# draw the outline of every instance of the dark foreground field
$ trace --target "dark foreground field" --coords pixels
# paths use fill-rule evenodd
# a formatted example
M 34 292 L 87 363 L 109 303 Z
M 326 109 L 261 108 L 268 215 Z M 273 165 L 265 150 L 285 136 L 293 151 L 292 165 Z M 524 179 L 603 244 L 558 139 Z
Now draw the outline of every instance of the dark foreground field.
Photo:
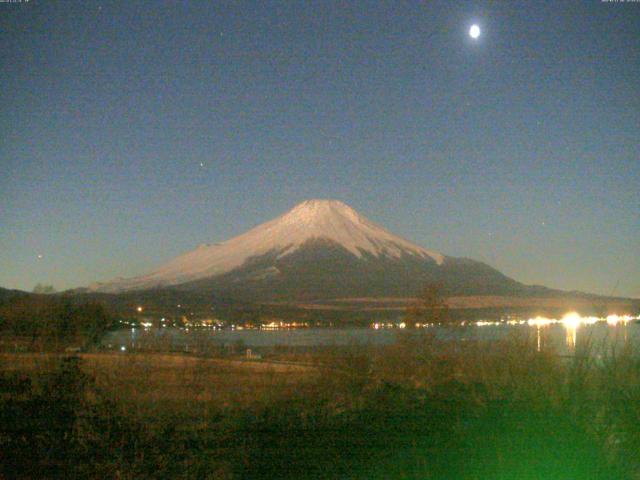
M 538 352 L 526 338 L 481 345 L 436 345 L 430 336 L 405 336 L 393 347 L 329 349 L 312 359 L 322 366 L 292 366 L 153 354 L 137 355 L 94 354 L 69 357 L 34 354 L 0 356 L 0 478 L 258 478 L 295 479 L 320 478 L 392 479 L 640 479 L 640 357 L 630 350 L 596 355 L 588 346 L 572 359 L 560 358 L 552 352 Z

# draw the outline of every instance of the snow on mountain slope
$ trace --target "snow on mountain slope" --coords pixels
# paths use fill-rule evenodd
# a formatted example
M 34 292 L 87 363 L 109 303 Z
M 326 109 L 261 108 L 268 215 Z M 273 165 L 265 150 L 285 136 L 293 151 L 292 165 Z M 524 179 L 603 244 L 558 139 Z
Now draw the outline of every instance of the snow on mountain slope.
M 444 262 L 444 255 L 423 248 L 399 237 L 370 221 L 342 202 L 334 200 L 309 200 L 301 203 L 288 212 L 277 218 L 256 227 L 243 234 L 224 242 L 213 245 L 202 245 L 194 250 L 176 258 L 149 275 L 128 279 L 120 279 L 93 287 L 97 291 L 114 292 L 174 285 L 227 273 L 243 265 L 248 259 L 270 253 L 275 253 L 281 258 L 299 249 L 305 242 L 315 239 L 325 239 L 335 242 L 359 258 L 365 253 L 376 257 L 385 256 L 393 258 L 409 255 L 433 261 L 440 265 Z

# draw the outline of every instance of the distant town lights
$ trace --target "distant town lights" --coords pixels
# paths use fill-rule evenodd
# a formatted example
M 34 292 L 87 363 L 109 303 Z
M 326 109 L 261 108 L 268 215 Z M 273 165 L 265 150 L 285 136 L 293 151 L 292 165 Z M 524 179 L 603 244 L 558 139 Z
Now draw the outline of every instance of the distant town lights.
M 469 323 L 478 327 L 508 325 L 527 325 L 539 328 L 557 324 L 564 326 L 567 329 L 574 330 L 583 325 L 592 325 L 601 322 L 605 322 L 609 325 L 613 326 L 621 324 L 625 326 L 628 322 L 640 320 L 640 316 L 610 314 L 606 317 L 586 316 L 582 316 L 576 312 L 569 312 L 560 318 L 550 318 L 538 316 L 538 317 L 526 319 L 519 319 L 513 318 L 497 320 L 481 320 L 470 322 Z M 390 328 L 407 328 L 405 323 L 392 323 L 376 322 L 371 324 L 371 328 L 376 330 Z M 423 324 L 417 322 L 414 327 L 421 328 L 435 326 L 435 324 L 427 323 Z M 465 321 L 460 324 L 464 325 Z
M 141 313 L 143 311 L 143 307 L 141 306 L 139 306 L 136 308 L 137 312 Z

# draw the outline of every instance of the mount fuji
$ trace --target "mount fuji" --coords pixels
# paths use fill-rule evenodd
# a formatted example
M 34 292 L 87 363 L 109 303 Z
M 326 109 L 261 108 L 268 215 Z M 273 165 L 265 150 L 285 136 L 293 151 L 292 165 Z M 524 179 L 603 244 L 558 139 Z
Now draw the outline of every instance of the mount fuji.
M 92 285 L 89 289 L 96 292 L 111 293 L 165 289 L 195 291 L 233 298 L 257 300 L 310 300 L 355 297 L 403 297 L 415 295 L 428 283 L 440 283 L 447 295 L 504 295 L 525 294 L 530 288 L 504 275 L 486 264 L 468 259 L 450 257 L 423 247 L 397 236 L 369 220 L 344 203 L 336 200 L 307 200 L 282 215 L 230 240 L 212 245 L 204 244 L 174 259 L 147 275 Z

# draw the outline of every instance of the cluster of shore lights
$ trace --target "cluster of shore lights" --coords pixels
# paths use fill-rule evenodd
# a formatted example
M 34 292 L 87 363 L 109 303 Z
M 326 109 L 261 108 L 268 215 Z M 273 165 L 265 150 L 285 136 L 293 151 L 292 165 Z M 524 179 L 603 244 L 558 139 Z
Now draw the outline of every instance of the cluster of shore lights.
M 272 321 L 272 322 L 265 324 L 264 323 L 260 325 L 260 329 L 265 330 L 293 329 L 301 328 L 305 328 L 309 327 L 309 324 L 305 322 L 294 322 Z
M 566 314 L 560 319 L 547 318 L 539 316 L 534 318 L 526 319 L 512 319 L 505 321 L 479 321 L 475 323 L 477 326 L 500 325 L 506 324 L 511 325 L 522 325 L 526 324 L 531 326 L 542 327 L 554 324 L 561 324 L 570 328 L 576 328 L 581 325 L 591 325 L 600 322 L 605 322 L 610 325 L 614 326 L 620 324 L 625 324 L 634 320 L 640 320 L 640 316 L 620 315 L 613 314 L 606 317 L 582 316 L 576 312 L 571 312 Z
M 560 324 L 570 329 L 574 329 L 582 325 L 590 325 L 601 322 L 605 322 L 609 325 L 614 326 L 620 324 L 626 325 L 630 321 L 640 320 L 640 316 L 622 315 L 613 314 L 606 317 L 582 316 L 576 312 L 571 312 L 566 314 L 560 319 L 549 318 L 539 316 L 534 318 L 524 319 L 513 319 L 490 321 L 483 320 L 477 321 L 463 321 L 458 324 L 462 326 L 471 325 L 480 326 L 523 325 L 534 326 L 538 328 L 555 324 Z M 385 322 L 376 322 L 371 324 L 371 327 L 376 330 L 387 329 L 404 329 L 408 325 L 404 322 L 399 323 Z M 415 328 L 427 328 L 439 325 L 434 323 L 416 323 Z
M 403 322 L 399 323 L 383 322 L 376 322 L 371 325 L 373 329 L 377 330 L 382 329 L 392 329 L 397 328 L 404 329 L 407 325 Z M 416 328 L 419 328 L 419 324 L 416 324 Z

